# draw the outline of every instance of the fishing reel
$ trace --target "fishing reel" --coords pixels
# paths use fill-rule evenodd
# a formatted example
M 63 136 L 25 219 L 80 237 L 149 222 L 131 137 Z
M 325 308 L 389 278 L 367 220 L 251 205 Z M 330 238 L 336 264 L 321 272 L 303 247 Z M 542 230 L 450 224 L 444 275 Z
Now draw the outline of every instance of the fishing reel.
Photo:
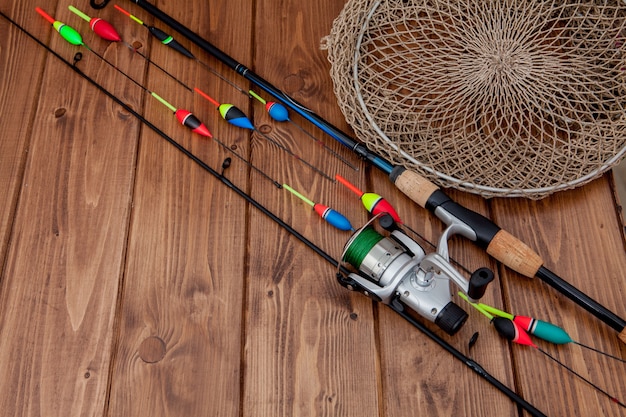
M 474 272 L 468 280 L 449 262 L 448 240 L 453 234 L 462 233 L 458 225 L 453 224 L 445 230 L 439 240 L 436 252 L 427 254 L 419 244 L 404 233 L 390 215 L 384 214 L 375 217 L 354 233 L 344 247 L 341 262 L 346 263 L 356 270 L 345 275 L 341 271 L 341 263 L 336 276 L 340 284 L 350 290 L 359 292 L 377 301 L 387 304 L 406 306 L 424 318 L 436 324 L 447 333 L 451 335 L 457 332 L 468 318 L 468 314 L 452 300 L 451 281 L 460 288 L 472 302 L 480 299 L 484 294 L 488 285 L 494 278 L 493 272 L 488 268 L 480 268 Z M 373 228 L 372 223 L 378 218 L 380 227 L 389 232 L 388 236 L 384 236 Z

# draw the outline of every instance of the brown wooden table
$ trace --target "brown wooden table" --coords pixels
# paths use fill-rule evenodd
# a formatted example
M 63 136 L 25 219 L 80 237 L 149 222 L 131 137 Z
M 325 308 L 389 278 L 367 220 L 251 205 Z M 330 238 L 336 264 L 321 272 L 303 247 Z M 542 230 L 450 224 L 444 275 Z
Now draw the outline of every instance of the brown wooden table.
M 385 306 L 344 289 L 335 281 L 335 268 L 211 176 L 5 19 L 0 18 L 0 291 L 0 411 L 7 416 L 387 416 L 512 416 L 526 413 Z M 81 50 L 80 69 L 218 171 L 227 156 L 234 158 L 224 175 L 331 255 L 338 258 L 349 235 L 328 227 L 304 204 L 215 143 L 180 126 L 168 109 L 86 49 L 65 43 L 33 9 L 37 6 L 83 33 L 85 43 L 147 88 L 179 107 L 192 110 L 219 139 L 273 178 L 343 213 L 358 227 L 369 218 L 354 195 L 316 173 L 261 136 L 226 124 L 208 101 L 189 91 L 121 44 L 98 40 L 84 21 L 68 10 L 69 2 L 1 0 L 0 9 L 69 62 Z M 349 131 L 335 102 L 326 55 L 318 46 L 343 6 L 343 1 L 247 0 L 178 2 L 159 0 L 159 7 L 340 128 Z M 489 217 L 535 249 L 550 268 L 619 315 L 626 316 L 626 254 L 621 212 L 609 174 L 586 186 L 541 200 L 487 199 L 450 190 L 451 197 Z M 109 6 L 98 12 L 83 0 L 72 4 L 91 16 L 109 20 L 126 40 L 185 83 L 248 112 L 258 129 L 329 174 L 339 173 L 363 189 L 385 196 L 413 229 L 436 242 L 443 223 L 396 191 L 384 174 L 359 162 L 352 154 L 295 115 L 291 118 L 361 169 L 356 173 L 290 124 L 274 124 L 260 106 L 200 65 L 161 46 L 139 25 Z M 531 348 L 511 345 L 499 337 L 484 317 L 459 302 L 470 314 L 466 324 L 455 336 L 439 335 L 550 416 L 624 416 L 626 411 Z M 501 266 L 469 242 L 455 237 L 451 242 L 451 255 L 470 270 L 483 266 L 493 267 L 497 277 L 482 301 L 519 314 L 530 314 L 562 325 L 575 340 L 626 358 L 626 350 L 614 331 L 539 280 L 527 279 Z M 626 400 L 625 365 L 572 345 L 541 347 L 622 401 Z M 179 36 L 201 61 L 246 90 L 251 87 L 242 78 Z M 128 0 L 118 3 L 149 24 L 169 29 Z M 479 331 L 477 344 L 470 350 L 468 340 Z

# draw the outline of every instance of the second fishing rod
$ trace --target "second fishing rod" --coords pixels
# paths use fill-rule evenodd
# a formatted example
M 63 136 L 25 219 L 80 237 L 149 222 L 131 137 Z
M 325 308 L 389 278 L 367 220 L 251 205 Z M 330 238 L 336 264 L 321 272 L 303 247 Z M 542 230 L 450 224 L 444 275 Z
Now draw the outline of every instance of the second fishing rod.
M 144 0 L 130 0 L 160 20 L 259 88 L 264 91 L 339 142 L 363 159 L 385 173 L 395 186 L 417 204 L 431 212 L 448 226 L 454 225 L 460 230 L 459 234 L 473 242 L 494 258 L 513 270 L 527 277 L 536 277 L 548 284 L 618 332 L 620 341 L 626 344 L 626 321 L 615 313 L 568 282 L 546 267 L 542 258 L 533 249 L 486 217 L 467 208 L 454 201 L 437 186 L 419 173 L 394 164 L 369 149 L 363 144 L 354 139 L 273 85 L 193 31 L 152 4 Z M 92 7 L 103 8 L 109 0 L 98 3 L 91 1 Z

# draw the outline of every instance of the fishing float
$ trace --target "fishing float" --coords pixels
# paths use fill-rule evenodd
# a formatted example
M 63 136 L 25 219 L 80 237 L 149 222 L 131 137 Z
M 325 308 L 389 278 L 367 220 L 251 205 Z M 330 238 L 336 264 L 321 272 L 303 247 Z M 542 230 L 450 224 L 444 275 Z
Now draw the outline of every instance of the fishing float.
M 34 8 L 42 17 L 48 21 L 65 40 L 74 45 L 84 47 L 136 85 L 141 88 L 166 107 L 171 110 L 179 122 L 184 126 L 188 127 L 194 132 L 206 137 L 212 136 L 208 129 L 197 117 L 187 110 L 177 108 L 156 93 L 150 90 L 119 69 L 105 58 L 93 50 L 83 42 L 82 36 L 73 28 L 55 19 L 39 7 Z
M 155 93 L 147 89 L 144 90 L 172 111 L 180 123 L 185 126 L 189 128 L 194 132 L 206 137 L 213 138 L 213 136 L 205 125 L 194 115 L 190 111 L 177 108 Z
M 101 18 L 91 17 L 86 14 L 72 5 L 68 5 L 69 10 L 89 23 L 91 29 L 96 35 L 105 40 L 113 42 L 121 42 L 122 38 L 116 30 L 111 23 Z
M 82 37 L 78 31 L 71 27 L 55 19 L 39 7 L 35 7 L 35 11 L 39 14 L 52 25 L 55 30 L 59 33 L 61 37 L 71 44 L 78 46 L 84 46 L 88 48 L 84 43 Z
M 487 312 L 497 317 L 502 317 L 511 320 L 529 334 L 543 340 L 556 345 L 573 344 L 621 362 L 626 363 L 626 360 L 577 341 L 572 338 L 563 328 L 552 323 L 548 322 L 528 316 L 514 315 L 483 303 L 474 303 Z
M 147 29 L 149 33 L 157 39 L 163 44 L 190 58 L 195 59 L 195 56 L 190 51 L 177 41 L 173 37 L 162 30 L 151 25 L 148 25 L 138 18 L 116 4 L 114 7 L 119 11 L 130 18 L 132 20 L 138 23 Z
M 282 184 L 282 187 L 312 207 L 315 212 L 323 219 L 331 225 L 340 230 L 345 231 L 353 231 L 355 230 L 348 219 L 343 215 L 330 207 L 319 203 L 316 203 L 306 197 L 291 187 L 287 184 Z
M 249 118 L 245 114 L 242 110 L 232 104 L 224 104 L 219 102 L 206 93 L 194 86 L 194 91 L 204 98 L 216 107 L 222 118 L 230 124 L 240 128 L 250 130 L 257 133 L 264 138 L 279 148 L 317 173 L 330 181 L 334 182 L 333 178 L 309 162 L 297 155 L 291 150 L 269 136 L 257 129 Z
M 507 340 L 519 345 L 530 347 L 541 353 L 569 372 L 576 376 L 599 392 L 605 395 L 613 402 L 626 409 L 626 404 L 621 401 L 567 365 L 562 362 L 546 351 L 542 349 L 532 341 L 531 337 L 519 323 L 507 317 L 495 316 L 489 311 L 483 308 L 483 304 L 471 302 L 465 294 L 458 292 L 460 297 L 471 305 L 478 311 L 490 320 L 490 322 L 494 327 L 499 335 Z
M 381 213 L 386 213 L 392 216 L 393 220 L 401 224 L 404 222 L 402 222 L 393 206 L 385 199 L 381 196 L 375 193 L 362 191 L 339 174 L 335 174 L 335 179 L 358 196 L 366 210 L 372 214 L 377 215 Z
M 540 279 L 618 332 L 619 339 L 626 344 L 626 321 L 610 310 L 547 268 L 541 256 L 519 239 L 484 216 L 455 202 L 436 185 L 423 176 L 400 165 L 395 165 L 357 141 L 276 87 L 187 27 L 145 0 L 131 0 L 137 5 L 178 32 L 241 76 L 273 97 L 352 151 L 358 156 L 386 174 L 391 182 L 414 202 L 431 212 L 448 226 L 454 223 L 461 223 L 474 233 L 463 234 L 488 254 L 511 269 L 526 277 Z M 108 0 L 97 3 L 91 0 L 98 7 L 104 7 Z
M 101 18 L 91 17 L 82 11 L 71 5 L 67 8 L 78 16 L 88 22 L 93 32 L 101 38 L 108 41 L 121 43 L 132 51 L 142 57 L 145 61 L 159 69 L 172 79 L 178 83 L 184 88 L 191 92 L 191 88 L 178 78 L 153 61 L 135 47 L 127 42 L 123 40 L 111 23 Z

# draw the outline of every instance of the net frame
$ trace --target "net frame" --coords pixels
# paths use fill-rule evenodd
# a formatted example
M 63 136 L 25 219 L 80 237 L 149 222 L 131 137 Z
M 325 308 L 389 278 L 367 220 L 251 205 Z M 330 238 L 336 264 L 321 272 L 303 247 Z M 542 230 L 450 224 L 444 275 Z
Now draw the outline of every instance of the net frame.
M 335 93 L 344 116 L 359 138 L 375 151 L 397 164 L 419 171 L 443 187 L 457 188 L 486 196 L 542 198 L 557 191 L 577 187 L 595 179 L 620 161 L 626 153 L 625 70 L 626 6 L 616 1 L 565 2 L 559 1 L 488 0 L 480 2 L 453 0 L 349 0 L 321 44 L 328 52 Z

